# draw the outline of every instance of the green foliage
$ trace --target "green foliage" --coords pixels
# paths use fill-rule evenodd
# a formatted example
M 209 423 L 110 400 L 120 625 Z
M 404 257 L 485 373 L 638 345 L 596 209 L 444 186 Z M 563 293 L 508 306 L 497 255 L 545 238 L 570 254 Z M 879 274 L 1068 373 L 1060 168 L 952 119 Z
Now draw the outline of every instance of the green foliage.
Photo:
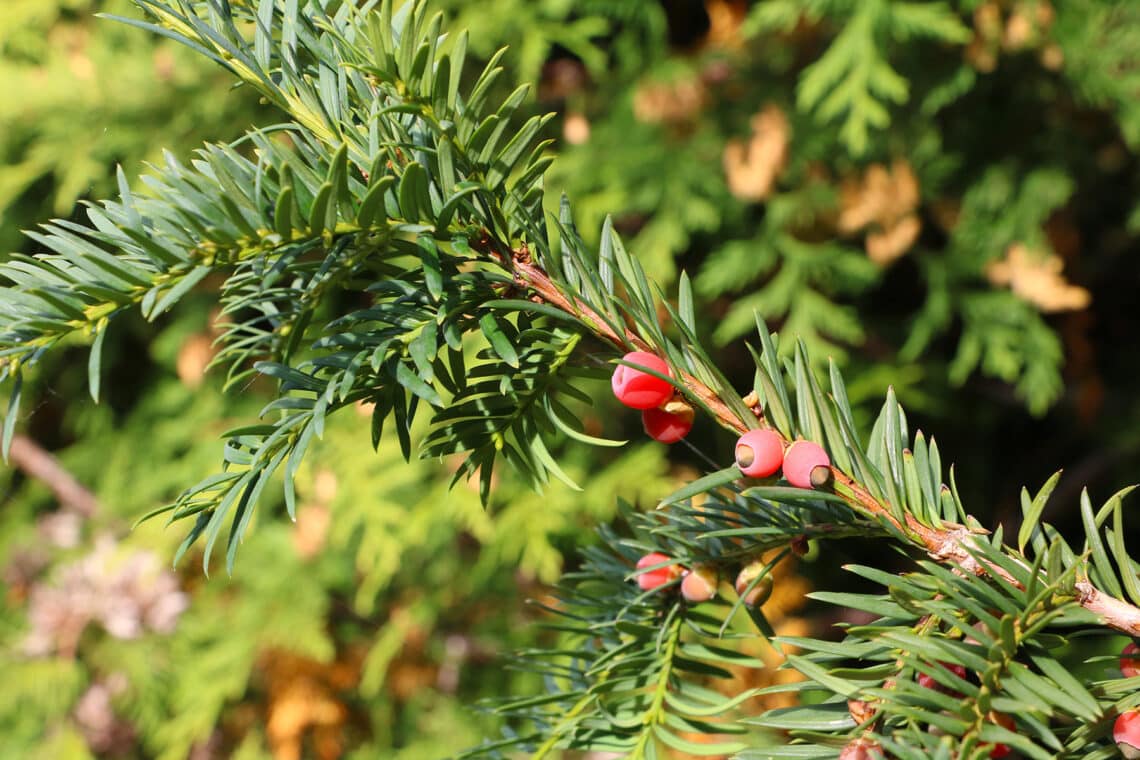
M 970 34 L 959 18 L 943 3 L 874 2 L 855 3 L 846 2 L 818 3 L 808 14 L 851 14 L 842 20 L 842 29 L 822 56 L 803 71 L 797 87 L 797 103 L 803 110 L 812 111 L 822 120 L 829 121 L 842 117 L 840 139 L 855 157 L 867 152 L 870 130 L 887 128 L 891 120 L 886 103 L 905 104 L 909 96 L 907 80 L 894 70 L 881 52 L 888 40 L 906 41 L 925 38 L 938 42 L 961 44 L 969 40 Z M 761 6 L 757 11 L 757 25 L 763 28 L 765 16 L 795 18 L 798 14 L 794 2 Z
M 328 661 L 331 649 L 363 652 L 358 685 L 339 694 L 366 729 L 345 734 L 345 744 L 370 757 L 401 745 L 401 758 L 434 757 L 446 746 L 459 749 L 487 731 L 458 704 L 517 682 L 481 665 L 466 665 L 460 686 L 411 703 L 401 692 L 408 636 L 430 635 L 423 669 L 449 667 L 451 639 L 460 638 L 476 653 L 530 640 L 529 629 L 512 618 L 485 620 L 486 610 L 517 607 L 516 577 L 553 581 L 585 525 L 611 516 L 614 493 L 649 501 L 668 476 L 660 450 L 640 446 L 599 472 L 594 461 L 573 451 L 560 466 L 575 477 L 592 473 L 584 493 L 549 487 L 541 497 L 506 480 L 495 493 L 501 505 L 493 521 L 479 506 L 477 493 L 448 492 L 448 480 L 429 464 L 396 468 L 401 456 L 397 437 L 385 437 L 376 452 L 364 445 L 351 413 L 347 425 L 332 419 L 298 471 L 302 526 L 309 520 L 315 467 L 335 465 L 341 485 L 331 507 L 337 514 L 316 565 L 299 561 L 285 526 L 264 525 L 247 547 L 248 568 L 278 566 L 280 573 L 239 575 L 235 582 L 200 585 L 191 575 L 182 582 L 194 601 L 173 635 L 125 641 L 90 631 L 69 670 L 77 685 L 54 684 L 51 711 L 29 710 L 29 693 L 12 688 L 12 710 L 2 718 L 9 754 L 71 756 L 92 739 L 76 726 L 77 702 L 85 697 L 84 683 L 126 673 L 130 688 L 115 699 L 115 715 L 133 726 L 132 752 L 140 756 L 180 757 L 207 744 L 233 742 L 235 727 L 245 731 L 243 705 L 272 703 L 265 658 L 274 652 Z M 209 447 L 194 442 L 196 431 L 225 429 L 256 416 L 270 385 L 250 377 L 249 356 L 285 357 L 296 349 L 283 335 L 308 319 L 327 320 L 331 301 L 342 304 L 344 272 L 310 264 L 312 246 L 260 257 L 260 246 L 326 233 L 314 208 L 334 160 L 317 143 L 272 129 L 231 146 L 208 147 L 188 166 L 172 151 L 153 169 L 149 186 L 128 195 L 110 211 L 152 225 L 144 236 L 128 224 L 118 236 L 89 237 L 50 265 L 61 272 L 53 288 L 72 282 L 71 296 L 117 320 L 91 364 L 93 383 L 112 407 L 68 406 L 65 430 L 86 439 L 62 452 L 64 464 L 97 490 L 106 511 L 83 534 L 121 529 L 208 471 Z M 222 338 L 214 362 L 231 369 L 229 401 L 212 387 L 195 394 L 171 376 L 206 336 L 199 333 L 217 285 L 199 259 L 236 271 L 223 292 Z M 59 348 L 40 357 L 42 372 L 25 373 L 23 401 L 37 420 L 79 389 L 66 384 L 46 389 L 40 378 L 68 365 L 82 333 L 73 310 L 71 324 L 58 323 L 41 341 Z M 29 526 L 49 500 L 44 488 L 14 478 L 10 490 L 22 508 L 7 510 L 0 552 L 6 568 L 22 563 L 22 547 L 43 542 Z M 152 288 L 123 291 L 122 269 L 78 272 L 71 265 L 93 246 L 125 245 L 135 243 L 131 266 L 165 273 Z M 12 652 L 14 674 L 24 661 L 25 609 L 18 602 L 4 612 L 4 650 Z M 287 161 L 292 193 L 257 194 L 260 181 L 269 181 L 254 149 Z M 255 724 L 233 751 L 240 756 L 269 757 L 269 739 Z M 146 527 L 127 542 L 173 554 L 178 538 Z M 365 212 L 375 221 L 387 218 L 389 180 L 382 177 Z M 196 248 L 203 219 L 216 212 L 226 219 L 208 230 L 214 245 Z M 35 571 L 34 589 L 75 553 L 51 554 L 52 566 Z M 168 194 L 188 201 L 180 211 L 147 204 Z M 105 21 L 100 26 L 145 43 L 148 37 Z M 135 341 L 153 341 L 153 364 L 140 357 Z M 230 197 L 219 198 L 217 177 L 235 179 Z M 151 325 L 132 319 L 130 304 L 140 304 Z M 61 222 L 57 240 L 80 230 Z M 417 441 L 427 432 L 422 416 L 415 424 Z M 476 346 L 467 346 L 465 362 L 476 362 Z M 417 247 L 405 247 L 400 254 L 429 255 Z M 428 729 L 433 739 L 417 743 L 413 738 Z M 470 172 L 468 156 L 451 157 Z M 218 103 L 219 94 L 204 90 L 202 97 Z M 159 145 L 173 138 L 157 129 Z M 398 617 L 406 605 L 415 616 Z
M 77 199 L 106 196 L 116 186 L 108 171 L 116 162 L 127 166 L 132 176 L 143 161 L 158 158 L 163 147 L 183 153 L 202 139 L 204 125 L 211 125 L 214 138 L 231 139 L 241 130 L 229 125 L 247 124 L 258 113 L 250 99 L 225 91 L 226 80 L 203 59 L 169 41 L 138 34 L 125 27 L 94 18 L 95 11 L 125 12 L 131 5 L 123 0 L 10 0 L 0 21 L 0 70 L 8 96 L 0 106 L 0 245 L 5 252 L 20 244 L 20 223 L 70 213 Z M 161 125 L 161 131 L 150 132 L 136 128 L 139 123 Z
M 1066 54 L 1064 70 L 1066 77 L 1083 100 L 1091 105 L 1110 109 L 1116 115 L 1123 137 L 1134 148 L 1140 139 L 1140 114 L 1137 110 L 1135 99 L 1129 96 L 1138 75 L 1134 53 L 1137 42 L 1137 8 L 1128 2 L 1079 2 L 1058 4 L 1057 37 Z

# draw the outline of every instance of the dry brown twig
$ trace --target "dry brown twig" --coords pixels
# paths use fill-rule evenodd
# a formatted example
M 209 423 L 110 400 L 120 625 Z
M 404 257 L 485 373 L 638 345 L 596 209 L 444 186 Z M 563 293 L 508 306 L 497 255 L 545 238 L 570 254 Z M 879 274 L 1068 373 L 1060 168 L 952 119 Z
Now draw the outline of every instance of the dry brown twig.
M 93 516 L 99 507 L 97 498 L 62 466 L 59 460 L 26 435 L 16 435 L 12 439 L 9 454 L 9 463 L 30 477 L 43 483 L 49 488 L 63 507 L 86 518 Z

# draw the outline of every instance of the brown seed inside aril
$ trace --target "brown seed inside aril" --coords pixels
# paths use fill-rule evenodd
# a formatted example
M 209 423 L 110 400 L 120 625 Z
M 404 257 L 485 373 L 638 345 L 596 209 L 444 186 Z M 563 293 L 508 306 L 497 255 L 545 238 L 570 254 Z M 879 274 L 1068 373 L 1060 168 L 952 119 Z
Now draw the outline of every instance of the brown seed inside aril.
M 811 484 L 816 488 L 826 486 L 832 480 L 832 473 L 830 467 L 825 465 L 818 465 L 812 469 L 809 476 Z
M 752 447 L 742 444 L 736 445 L 735 453 L 736 463 L 741 467 L 749 467 L 755 460 L 755 453 Z

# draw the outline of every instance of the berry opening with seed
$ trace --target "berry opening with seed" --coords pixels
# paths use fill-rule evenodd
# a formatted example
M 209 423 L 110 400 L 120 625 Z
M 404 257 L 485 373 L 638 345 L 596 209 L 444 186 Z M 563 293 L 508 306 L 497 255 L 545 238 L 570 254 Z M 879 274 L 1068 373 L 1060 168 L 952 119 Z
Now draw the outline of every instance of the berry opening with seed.
M 736 464 L 744 475 L 757 478 L 770 477 L 779 471 L 784 461 L 783 439 L 773 430 L 750 430 L 738 439 L 735 449 Z
M 799 488 L 811 489 L 818 486 L 813 480 L 813 473 L 818 467 L 830 467 L 830 458 L 821 446 L 811 441 L 800 440 L 791 444 L 784 455 L 783 470 L 784 477 L 792 485 Z

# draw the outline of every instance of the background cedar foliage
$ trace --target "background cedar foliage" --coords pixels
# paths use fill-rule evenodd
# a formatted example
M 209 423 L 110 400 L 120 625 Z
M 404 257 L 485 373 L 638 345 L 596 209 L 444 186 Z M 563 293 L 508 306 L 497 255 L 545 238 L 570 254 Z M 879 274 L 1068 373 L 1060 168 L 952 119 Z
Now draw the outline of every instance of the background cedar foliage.
M 539 82 L 515 120 L 554 109 L 561 152 L 546 182 L 572 199 L 577 228 L 592 247 L 610 212 L 628 247 L 669 293 L 681 268 L 693 273 L 698 320 L 724 348 L 722 368 L 743 386 L 753 373 L 747 353 L 728 343 L 752 330 L 752 311 L 804 339 L 814 356 L 841 361 L 864 430 L 888 382 L 959 464 L 965 501 L 1015 514 L 1018 487 L 1043 481 L 1056 465 L 1074 463 L 1053 503 L 1074 504 L 1077 483 L 1104 495 L 1135 478 L 1138 444 L 1130 343 L 1140 206 L 1136 206 L 1140 16 L 1129 2 L 795 2 L 445 1 L 449 29 L 470 29 L 472 56 L 485 59 L 508 43 L 504 91 L 519 82 Z M 538 497 L 504 470 L 491 513 L 481 511 L 475 485 L 447 490 L 450 475 L 430 461 L 404 465 L 394 436 L 373 453 L 363 445 L 368 415 L 337 415 L 298 473 L 296 525 L 263 519 L 246 540 L 234 577 L 201 578 L 200 556 L 164 571 L 182 536 L 152 521 L 128 534 L 129 523 L 215 469 L 214 435 L 252 418 L 275 391 L 267 380 L 241 382 L 242 394 L 220 395 L 221 370 L 202 378 L 217 328 L 217 283 L 206 280 L 173 317 L 121 322 L 103 346 L 105 405 L 88 403 L 83 351 L 65 346 L 27 377 L 20 429 L 50 448 L 101 500 L 94 518 L 58 507 L 41 483 L 7 472 L 0 540 L 7 590 L 1 616 L 7 686 L 0 698 L 0 750 L 12 756 L 244 757 L 439 757 L 494 732 L 494 720 L 466 709 L 478 697 L 536 693 L 535 677 L 502 670 L 498 657 L 543 638 L 521 600 L 541 595 L 597 524 L 614 518 L 618 498 L 649 506 L 706 465 L 692 454 L 640 443 L 635 415 L 613 416 L 602 397 L 587 430 L 636 441 L 620 451 L 570 444 L 555 454 L 584 494 L 553 483 Z M 165 146 L 182 160 L 201 140 L 226 140 L 277 117 L 198 56 L 126 26 L 91 20 L 94 10 L 133 14 L 125 3 L 19 1 L 0 23 L 1 68 L 21 94 L 0 105 L 0 235 L 7 249 L 40 250 L 15 234 L 49 216 L 68 216 L 74 200 L 112 195 L 117 162 L 131 178 Z M 784 636 L 818 635 L 839 613 L 817 603 L 807 621 L 793 616 L 803 582 L 789 577 L 764 612 Z M 741 663 L 736 691 L 785 677 Z M 693 440 L 723 461 L 728 443 L 705 427 Z M 841 573 L 832 562 L 798 566 L 822 586 Z M 125 611 L 97 609 L 108 589 L 136 604 Z M 744 652 L 771 664 L 770 649 Z
M 255 120 L 267 115 L 251 98 L 226 92 L 230 84 L 223 72 L 172 42 L 155 40 L 123 26 L 96 21 L 95 12 L 127 13 L 131 7 L 129 0 L 9 0 L 0 19 L 0 70 L 8 95 L 0 106 L 0 246 L 6 252 L 27 247 L 19 232 L 39 220 L 69 214 L 79 198 L 105 196 L 115 187 L 112 167 L 118 162 L 133 176 L 145 161 L 160 160 L 162 148 L 183 154 L 205 139 L 233 139 Z

